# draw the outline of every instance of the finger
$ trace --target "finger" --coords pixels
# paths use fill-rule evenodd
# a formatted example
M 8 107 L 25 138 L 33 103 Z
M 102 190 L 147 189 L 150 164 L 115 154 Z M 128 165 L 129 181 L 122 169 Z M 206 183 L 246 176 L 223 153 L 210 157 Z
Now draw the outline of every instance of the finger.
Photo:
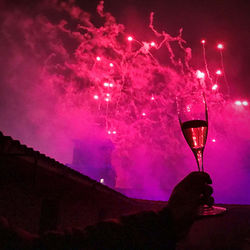
M 214 198 L 212 196 L 206 197 L 207 196 L 202 196 L 200 202 L 202 205 L 206 205 L 211 206 L 214 204 Z
M 196 171 L 198 172 L 192 172 L 191 175 L 192 180 L 197 182 L 198 183 L 203 183 L 212 184 L 212 182 L 211 178 L 208 173 L 204 172 L 200 172 Z
M 200 172 L 196 171 L 198 172 L 191 172 L 188 176 L 183 179 L 183 182 L 186 183 L 191 183 L 199 185 L 206 183 L 208 184 L 212 184 L 212 181 L 209 175 L 205 172 Z
M 209 195 L 210 197 L 213 192 L 213 189 L 210 185 L 206 184 L 203 186 L 203 192 L 201 192 L 205 195 L 204 196 L 208 197 Z
M 199 197 L 203 196 L 207 197 L 211 196 L 212 192 L 213 194 L 213 189 L 210 185 L 206 184 L 200 184 L 200 186 L 198 186 L 197 184 L 195 185 L 190 186 L 189 192 L 192 192 L 193 195 L 198 195 Z

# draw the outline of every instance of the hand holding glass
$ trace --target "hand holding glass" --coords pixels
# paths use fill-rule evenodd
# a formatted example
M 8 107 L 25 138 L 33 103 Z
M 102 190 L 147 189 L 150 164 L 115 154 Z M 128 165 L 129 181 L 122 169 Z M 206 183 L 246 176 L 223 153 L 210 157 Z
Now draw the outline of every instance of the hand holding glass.
M 204 93 L 200 91 L 196 91 L 186 95 L 182 97 L 177 97 L 176 99 L 178 116 L 182 131 L 184 136 L 194 155 L 196 159 L 199 171 L 204 171 L 203 164 L 203 153 L 205 146 L 207 138 L 208 128 L 208 115 L 207 106 Z M 226 211 L 226 208 L 211 206 L 213 207 L 203 206 L 200 211 L 200 215 L 204 216 L 211 215 L 215 215 L 223 213 Z

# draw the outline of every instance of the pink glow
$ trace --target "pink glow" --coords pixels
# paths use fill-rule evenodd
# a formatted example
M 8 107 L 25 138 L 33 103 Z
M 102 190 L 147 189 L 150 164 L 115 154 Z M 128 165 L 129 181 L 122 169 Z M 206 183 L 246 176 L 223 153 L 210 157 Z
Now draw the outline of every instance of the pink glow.
M 145 114 L 143 111 L 142 116 L 146 116 L 146 112 Z
M 113 63 L 110 63 L 109 66 L 112 67 L 114 66 Z
M 242 104 L 242 102 L 238 100 L 236 102 L 235 100 L 235 104 L 238 106 L 241 106 Z
M 134 40 L 133 39 L 133 37 L 132 36 L 128 36 L 127 40 L 130 41 Z
M 218 87 L 217 83 L 216 85 L 215 83 L 212 87 L 212 90 L 216 90 Z
M 94 99 L 98 100 L 99 99 L 98 95 L 94 95 Z
M 149 44 L 153 47 L 155 47 L 156 46 L 155 42 L 152 42 Z
M 204 44 L 207 42 L 203 39 L 202 41 L 201 39 L 201 43 Z
M 2 102 L 0 106 L 0 130 L 27 145 L 87 175 L 81 168 L 72 164 L 74 141 L 81 140 L 88 143 L 86 147 L 98 160 L 98 167 L 103 160 L 97 150 L 98 142 L 108 139 L 113 143 L 112 163 L 117 175 L 117 188 L 124 188 L 132 192 L 127 194 L 132 197 L 167 200 L 174 185 L 190 172 L 197 170 L 195 160 L 182 135 L 176 112 L 175 96 L 181 96 L 200 85 L 205 89 L 209 111 L 209 128 L 207 144 L 204 153 L 205 171 L 211 174 L 217 202 L 249 202 L 249 198 L 244 198 L 245 190 L 249 190 L 249 184 L 248 158 L 250 134 L 250 112 L 248 106 L 247 97 L 240 99 L 241 106 L 237 106 L 230 97 L 224 98 L 225 81 L 223 76 L 220 86 L 213 78 L 211 82 L 207 70 L 197 80 L 193 66 L 203 70 L 204 62 L 196 59 L 201 58 L 201 51 L 196 48 L 189 48 L 190 44 L 184 41 L 183 33 L 173 32 L 176 36 L 155 28 L 153 15 L 150 16 L 150 37 L 140 31 L 133 30 L 135 37 L 142 37 L 142 41 L 150 41 L 146 43 L 139 41 L 130 43 L 125 32 L 131 29 L 116 22 L 110 14 L 103 13 L 101 26 L 96 26 L 85 12 L 78 7 L 78 16 L 73 10 L 76 6 L 77 1 L 64 1 L 62 6 L 59 1 L 40 1 L 50 3 L 51 8 L 56 14 L 56 21 L 44 12 L 44 8 L 40 8 L 39 15 L 35 12 L 28 14 L 20 10 L 6 10 L 1 32 L 1 58 L 0 95 Z M 220 58 L 210 56 L 208 49 L 208 68 L 214 73 L 220 63 Z M 230 65 L 230 56 L 225 58 L 225 64 L 234 69 L 234 64 Z M 235 88 L 240 88 L 240 83 L 232 81 Z M 199 54 L 195 54 L 195 65 L 191 56 L 196 50 Z M 219 85 L 216 91 L 212 89 L 215 84 Z M 162 63 L 161 57 L 165 56 L 166 62 Z M 151 46 L 152 41 L 157 41 L 157 45 Z M 70 23 L 84 24 L 78 27 Z M 212 141 L 213 135 L 216 139 L 216 144 Z M 135 192 L 139 186 L 141 193 Z M 113 99 L 107 97 L 107 91 Z M 168 27 L 167 24 L 157 26 Z
M 222 73 L 222 71 L 221 70 L 217 70 L 216 73 L 217 75 L 221 75 Z
M 224 45 L 220 43 L 217 45 L 218 50 L 219 49 L 220 50 L 224 49 Z
M 194 136 L 192 137 L 195 148 L 197 145 L 197 138 Z M 192 130 L 193 132 L 193 129 Z
M 197 78 L 200 79 L 204 79 L 205 77 L 205 73 L 204 73 L 199 70 L 197 70 L 196 73 Z
M 212 142 L 216 142 L 216 139 L 212 139 Z

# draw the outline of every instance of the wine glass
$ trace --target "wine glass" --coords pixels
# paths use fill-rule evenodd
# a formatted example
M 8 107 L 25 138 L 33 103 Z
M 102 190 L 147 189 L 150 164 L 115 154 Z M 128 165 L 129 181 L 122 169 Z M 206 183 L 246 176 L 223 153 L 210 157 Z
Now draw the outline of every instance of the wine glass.
M 198 167 L 198 171 L 204 171 L 203 162 L 203 154 L 207 138 L 208 128 L 208 114 L 206 101 L 204 92 L 200 91 L 195 91 L 176 98 L 178 116 L 180 124 L 183 134 L 195 157 Z M 224 213 L 226 210 L 226 208 L 214 206 L 209 206 L 205 205 L 200 208 L 199 215 L 202 216 L 215 215 Z

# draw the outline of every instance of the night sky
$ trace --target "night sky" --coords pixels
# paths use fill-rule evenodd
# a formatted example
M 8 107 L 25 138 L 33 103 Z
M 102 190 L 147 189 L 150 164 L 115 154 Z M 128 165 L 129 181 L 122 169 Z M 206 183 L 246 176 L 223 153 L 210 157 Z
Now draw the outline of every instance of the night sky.
M 197 67 L 201 67 L 203 63 L 201 45 L 200 43 L 201 39 L 206 39 L 207 56 L 210 69 L 215 70 L 220 59 L 216 50 L 216 43 L 223 42 L 225 46 L 224 55 L 224 63 L 233 98 L 245 98 L 249 97 L 250 91 L 250 79 L 249 70 L 250 64 L 249 60 L 250 54 L 250 20 L 249 16 L 250 10 L 250 2 L 246 0 L 235 1 L 231 0 L 194 0 L 190 1 L 180 0 L 171 1 L 157 0 L 125 0 L 121 1 L 109 0 L 104 1 L 105 10 L 110 12 L 116 18 L 118 22 L 124 24 L 128 33 L 133 34 L 139 40 L 143 41 L 151 38 L 153 34 L 148 28 L 150 12 L 155 12 L 155 25 L 158 30 L 164 30 L 173 35 L 177 35 L 180 28 L 183 28 L 183 38 L 187 41 L 187 45 L 192 48 L 193 56 L 192 64 Z M 39 12 L 38 3 L 42 1 L 29 1 L 31 0 L 19 1 L 15 0 L 10 2 L 2 0 L 2 10 L 6 9 L 17 8 L 22 9 L 30 13 Z M 101 22 L 96 13 L 96 7 L 99 1 L 86 1 L 76 0 L 76 4 L 86 11 L 91 13 L 92 19 L 96 23 Z
M 148 28 L 150 11 L 155 12 L 155 26 L 160 30 L 165 30 L 172 35 L 176 35 L 181 27 L 183 28 L 183 37 L 187 42 L 193 51 L 193 66 L 203 65 L 202 54 L 200 39 L 207 39 L 207 49 L 208 63 L 210 63 L 212 68 L 214 64 L 218 64 L 220 59 L 216 50 L 216 43 L 223 42 L 225 46 L 224 57 L 225 68 L 228 78 L 231 90 L 232 96 L 236 98 L 243 97 L 249 97 L 250 93 L 250 77 L 249 72 L 250 62 L 250 19 L 249 15 L 250 11 L 250 1 L 210 0 L 181 0 L 169 1 L 157 0 L 153 1 L 133 0 L 117 1 L 107 0 L 105 3 L 105 9 L 110 12 L 117 18 L 118 22 L 125 24 L 128 32 L 136 36 L 140 40 L 149 39 L 152 35 Z M 99 1 L 94 1 L 90 4 L 82 1 L 76 1 L 83 9 L 87 9 L 94 14 L 96 3 Z
M 155 11 L 155 21 L 158 28 L 165 30 L 172 34 L 176 35 L 176 33 L 182 26 L 183 30 L 183 36 L 193 50 L 194 64 L 202 62 L 200 40 L 204 38 L 207 40 L 208 60 L 212 63 L 219 59 L 215 54 L 216 50 L 215 47 L 218 42 L 222 41 L 225 45 L 225 49 L 224 53 L 225 59 L 225 67 L 228 77 L 231 89 L 231 93 L 236 97 L 249 97 L 250 91 L 250 81 L 249 70 L 250 64 L 249 60 L 250 56 L 250 19 L 249 15 L 250 11 L 250 1 L 207 0 L 185 1 L 181 0 L 173 1 L 165 1 L 157 0 L 155 1 L 123 1 L 119 4 L 118 1 L 107 1 L 106 4 L 107 9 L 116 13 L 117 19 L 121 22 L 126 24 L 129 31 L 143 38 L 146 34 L 150 36 L 146 31 L 148 23 L 148 16 L 151 11 Z

